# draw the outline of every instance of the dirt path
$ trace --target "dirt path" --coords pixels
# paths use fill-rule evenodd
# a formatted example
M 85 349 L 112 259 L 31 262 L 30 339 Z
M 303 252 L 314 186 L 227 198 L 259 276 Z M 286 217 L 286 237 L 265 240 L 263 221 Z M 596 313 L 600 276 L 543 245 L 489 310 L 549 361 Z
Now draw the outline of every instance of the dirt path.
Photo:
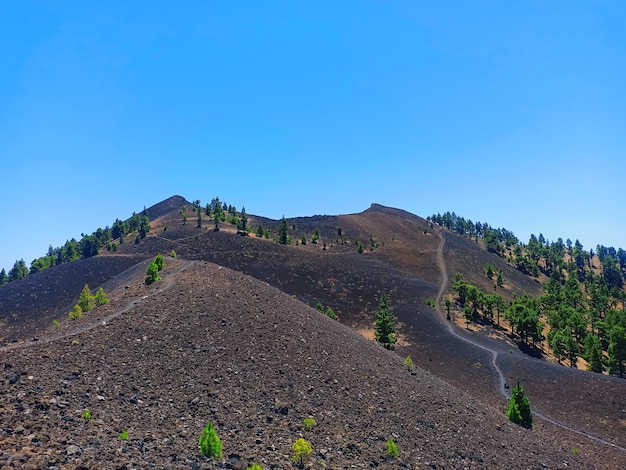
M 196 261 L 184 261 L 181 265 L 167 275 L 163 280 L 162 286 L 146 295 L 136 297 L 131 300 L 122 308 L 101 318 L 61 334 L 48 336 L 37 340 L 28 342 L 11 344 L 0 347 L 0 352 L 3 352 L 46 344 L 80 334 L 93 329 L 99 326 L 103 326 L 114 319 L 130 311 L 142 301 L 149 297 L 167 290 L 173 286 L 174 280 L 176 275 L 196 263 Z
M 439 232 L 441 239 L 437 252 L 437 263 L 441 271 L 442 283 L 436 299 L 436 309 L 440 317 L 446 325 L 449 332 L 458 339 L 490 353 L 492 356 L 492 365 L 498 377 L 500 394 L 508 400 L 510 395 L 504 375 L 497 364 L 498 352 L 476 340 L 467 337 L 459 333 L 454 323 L 446 320 L 441 306 L 443 297 L 448 287 L 449 279 L 445 262 L 443 255 L 443 249 L 445 245 L 445 232 L 441 229 Z M 626 452 L 626 448 L 620 446 L 593 435 L 581 430 L 573 428 L 534 410 L 532 412 L 534 416 L 563 429 L 588 438 L 603 444 L 620 450 Z

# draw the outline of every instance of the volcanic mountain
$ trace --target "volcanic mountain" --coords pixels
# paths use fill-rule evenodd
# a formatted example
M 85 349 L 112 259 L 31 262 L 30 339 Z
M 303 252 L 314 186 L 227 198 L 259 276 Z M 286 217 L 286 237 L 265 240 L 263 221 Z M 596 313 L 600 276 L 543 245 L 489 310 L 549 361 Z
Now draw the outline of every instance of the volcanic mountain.
M 0 287 L 0 318 L 3 323 L 0 462 L 12 468 L 244 468 L 256 461 L 266 468 L 293 468 L 291 444 L 301 436 L 313 444 L 310 468 L 621 468 L 626 454 L 626 382 L 617 378 L 570 369 L 525 355 L 514 344 L 480 334 L 469 334 L 447 321 L 439 308 L 429 307 L 427 300 L 439 305 L 456 271 L 477 284 L 486 282 L 479 273 L 487 260 L 500 268 L 508 281 L 504 294 L 538 293 L 541 286 L 470 240 L 432 227 L 426 220 L 404 211 L 376 205 L 359 214 L 289 219 L 290 246 L 266 238 L 242 234 L 226 223 L 216 232 L 209 221 L 197 228 L 191 203 L 176 196 L 145 210 L 152 229 L 140 243 L 126 243 L 94 257 L 60 265 Z M 371 341 L 373 317 L 384 290 L 399 321 L 399 342 L 393 353 Z M 505 420 L 507 386 L 520 379 L 536 413 L 533 431 L 518 427 Z M 67 314 L 84 284 L 104 288 L 112 301 L 85 314 L 81 320 L 68 321 Z M 213 422 L 223 442 L 223 459 L 209 460 L 198 452 L 198 438 L 207 422 Z M 151 286 L 144 283 L 146 267 L 156 254 L 166 255 L 162 279 Z M 248 223 L 276 232 L 280 221 L 250 215 Z M 313 307 L 319 303 L 334 310 L 340 321 L 330 320 Z M 398 444 L 398 458 L 385 456 L 385 442 L 391 438 Z M 417 367 L 409 372 L 402 363 L 409 354 Z M 185 225 L 179 211 L 184 205 L 190 217 Z M 311 430 L 302 424 L 308 416 L 316 420 Z M 307 244 L 295 243 L 304 233 Z M 129 439 L 119 440 L 123 430 Z

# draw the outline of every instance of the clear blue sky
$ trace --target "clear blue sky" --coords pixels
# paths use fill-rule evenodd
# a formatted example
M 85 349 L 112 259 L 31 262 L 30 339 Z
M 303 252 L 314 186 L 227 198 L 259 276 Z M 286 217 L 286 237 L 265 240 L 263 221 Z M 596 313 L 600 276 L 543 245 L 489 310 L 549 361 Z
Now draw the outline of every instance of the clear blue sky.
M 626 1 L 333 1 L 37 2 L 5 0 L 0 3 L 0 267 L 10 268 L 21 257 L 28 263 L 55 247 L 176 194 L 206 202 L 215 196 L 249 212 L 272 217 L 361 212 L 375 202 L 404 209 L 422 216 L 447 211 L 513 230 L 525 242 L 532 232 L 549 238 L 578 238 L 587 250 L 599 244 L 626 248 Z

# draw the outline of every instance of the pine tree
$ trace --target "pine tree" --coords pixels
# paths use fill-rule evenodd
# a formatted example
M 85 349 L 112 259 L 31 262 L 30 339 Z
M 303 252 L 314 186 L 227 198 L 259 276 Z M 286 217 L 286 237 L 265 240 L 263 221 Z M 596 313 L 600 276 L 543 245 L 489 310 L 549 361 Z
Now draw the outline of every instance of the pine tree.
M 376 314 L 376 319 L 374 328 L 376 341 L 388 350 L 394 350 L 397 339 L 395 336 L 396 333 L 395 328 L 395 318 L 390 309 L 388 303 L 388 298 L 385 292 L 383 292 Z
M 0 285 L 2 285 L 8 282 L 9 280 L 9 278 L 7 274 L 5 269 L 3 268 L 0 272 Z
M 78 306 L 81 308 L 82 312 L 87 312 L 92 309 L 95 301 L 94 296 L 92 296 L 91 291 L 87 283 L 81 292 L 78 303 Z
M 514 423 L 529 429 L 532 429 L 532 414 L 529 400 L 525 395 L 524 391 L 518 380 L 516 386 L 512 391 L 512 395 L 509 401 L 507 412 L 507 418 Z
M 95 298 L 95 302 L 97 306 L 103 305 L 110 302 L 103 288 L 101 286 L 96 293 Z
M 278 240 L 280 244 L 286 245 L 288 241 L 288 226 L 285 218 L 284 215 L 283 216 L 280 223 L 278 231 L 278 236 L 279 234 Z
M 588 363 L 587 370 L 598 373 L 602 373 L 602 352 L 600 340 L 596 336 L 592 334 L 588 334 L 585 339 L 584 343 L 585 355 L 585 359 Z
M 620 377 L 623 377 L 626 370 L 626 332 L 624 328 L 619 325 L 615 325 L 611 330 L 610 335 L 610 341 L 608 349 L 609 361 L 609 372 L 612 374 L 619 374 Z
M 159 275 L 158 274 L 159 271 L 157 263 L 153 260 L 148 266 L 147 270 L 146 271 L 146 276 L 145 283 L 149 285 L 161 279 Z

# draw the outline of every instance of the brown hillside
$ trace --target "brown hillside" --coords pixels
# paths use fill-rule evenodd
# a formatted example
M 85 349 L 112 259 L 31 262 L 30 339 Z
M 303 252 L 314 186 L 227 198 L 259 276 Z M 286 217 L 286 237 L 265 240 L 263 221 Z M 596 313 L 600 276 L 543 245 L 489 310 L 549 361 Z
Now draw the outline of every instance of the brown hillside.
M 619 468 L 621 454 L 586 441 L 572 454 L 568 436 L 556 437 L 552 430 L 539 423 L 534 432 L 507 423 L 503 416 L 477 404 L 471 397 L 418 368 L 413 375 L 403 368 L 402 358 L 379 347 L 296 300 L 251 277 L 206 263 L 168 260 L 163 280 L 150 287 L 144 286 L 142 273 L 111 294 L 112 302 L 82 319 L 84 332 L 3 352 L 4 372 L 0 402 L 0 462 L 18 468 L 244 468 L 253 462 L 261 462 L 264 468 L 296 468 L 291 458 L 291 443 L 302 435 L 313 444 L 312 464 L 332 468 Z M 209 420 L 215 424 L 223 442 L 224 457 L 216 463 L 198 454 L 197 439 Z M 385 439 L 395 439 L 401 455 L 396 460 L 384 456 Z M 312 430 L 305 431 L 302 420 L 310 415 L 317 421 Z M 81 417 L 86 409 L 92 413 L 89 422 Z M 117 438 L 122 431 L 128 431 L 128 441 Z
M 289 220 L 292 245 L 286 246 L 255 236 L 240 236 L 233 225 L 223 223 L 219 232 L 214 232 L 212 221 L 204 220 L 202 229 L 196 227 L 196 218 L 188 203 L 188 224 L 183 226 L 175 198 L 170 211 L 151 221 L 152 230 L 140 244 L 129 243 L 121 244 L 117 255 L 106 253 L 93 259 L 102 261 L 104 279 L 111 279 L 111 286 L 126 284 L 117 277 L 126 267 L 113 267 L 115 257 L 122 255 L 134 260 L 147 260 L 159 253 L 167 254 L 174 249 L 181 259 L 208 261 L 254 277 L 295 298 L 281 315 L 289 317 L 293 305 L 314 306 L 319 302 L 335 311 L 342 323 L 366 335 L 371 332 L 374 315 L 382 290 L 389 294 L 393 310 L 400 323 L 400 341 L 395 353 L 402 358 L 410 354 L 415 364 L 456 388 L 454 394 L 463 393 L 479 401 L 495 415 L 504 416 L 506 400 L 499 390 L 500 370 L 505 383 L 512 384 L 520 378 L 528 392 L 534 409 L 564 425 L 626 448 L 626 381 L 558 366 L 525 355 L 511 342 L 497 341 L 483 334 L 469 334 L 447 323 L 445 317 L 425 303 L 446 291 L 445 277 L 451 279 L 458 270 L 473 284 L 489 289 L 493 283 L 481 273 L 486 261 L 492 262 L 503 270 L 505 289 L 497 291 L 509 299 L 513 293 L 539 292 L 539 284 L 503 263 L 502 259 L 485 251 L 475 243 L 457 235 L 430 229 L 427 221 L 404 211 L 376 205 L 359 214 L 294 218 Z M 602 445 L 583 435 L 572 433 L 536 418 L 537 431 L 560 437 L 554 448 L 569 450 L 576 447 L 585 458 L 580 466 L 595 465 L 611 469 L 617 460 L 596 460 L 605 452 L 623 459 L 623 450 Z M 41 335 L 40 325 L 48 325 L 47 337 L 60 334 L 67 325 L 56 331 L 49 326 L 53 317 L 67 313 L 38 300 L 40 314 L 37 325 L 28 323 L 19 330 L 22 338 L 29 340 L 35 335 Z M 18 289 L 24 280 L 0 287 L 0 299 L 4 299 L 3 290 L 12 284 L 21 295 L 12 295 L 3 308 L 18 313 L 33 289 Z M 206 287 L 196 284 L 179 292 L 177 282 L 183 277 L 173 276 L 174 290 L 181 301 L 206 293 Z M 275 232 L 279 222 L 251 215 L 250 222 L 255 227 L 260 221 Z M 66 304 L 71 306 L 85 282 L 96 289 L 97 283 L 77 280 L 80 287 Z M 322 236 L 316 245 L 310 241 L 316 227 Z M 308 240 L 306 245 L 296 244 L 304 232 Z M 358 241 L 364 245 L 364 252 L 360 255 L 356 249 Z M 135 268 L 141 282 L 145 267 Z M 40 274 L 50 277 L 60 266 Z M 251 295 L 237 291 L 239 297 L 247 299 Z M 154 315 L 167 314 L 155 306 Z M 369 342 L 358 342 L 358 349 Z M 276 338 L 271 331 L 265 337 Z

